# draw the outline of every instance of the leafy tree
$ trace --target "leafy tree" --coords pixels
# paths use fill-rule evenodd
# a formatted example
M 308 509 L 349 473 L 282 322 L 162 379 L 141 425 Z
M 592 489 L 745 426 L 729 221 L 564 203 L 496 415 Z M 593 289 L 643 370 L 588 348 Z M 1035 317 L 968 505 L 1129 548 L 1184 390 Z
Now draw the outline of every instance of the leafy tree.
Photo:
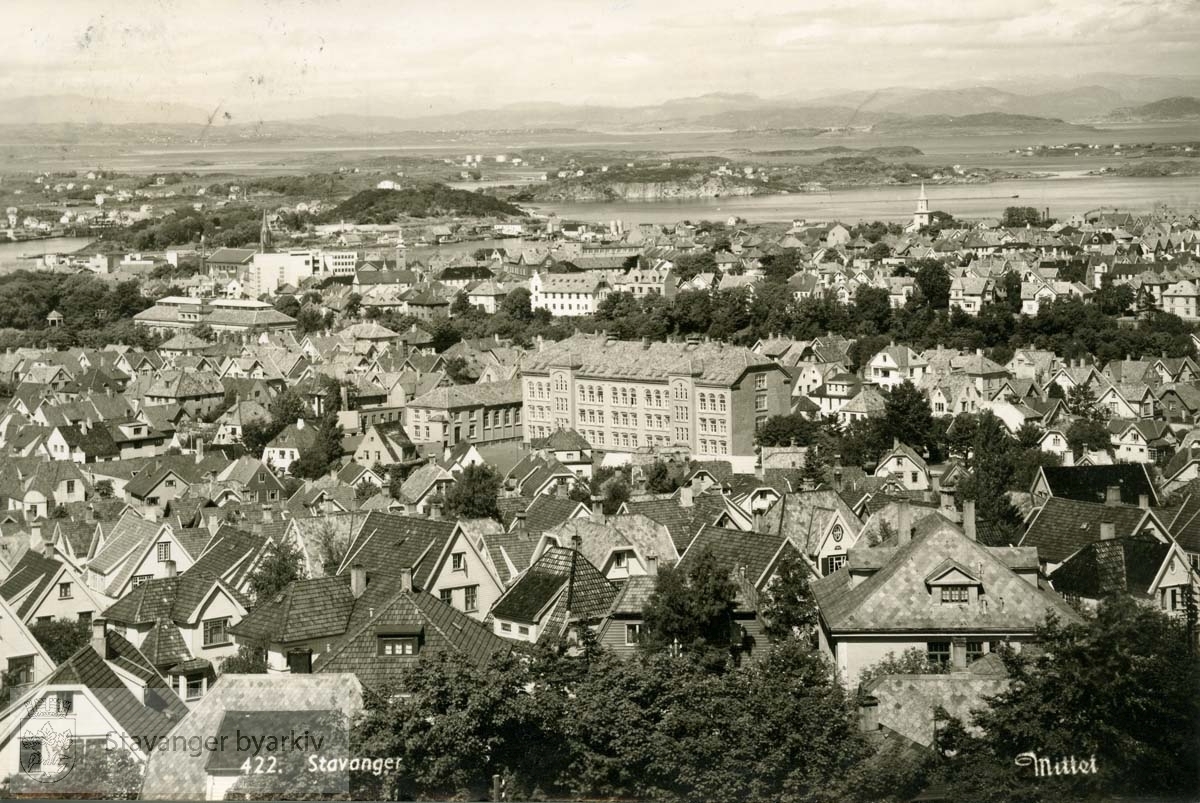
M 756 442 L 760 446 L 778 447 L 783 446 L 806 446 L 812 443 L 816 435 L 817 426 L 812 422 L 799 413 L 773 416 L 767 419 L 755 435 Z
M 1031 659 L 1020 653 L 1004 655 L 1012 685 L 974 713 L 970 722 L 980 730 L 969 732 L 957 721 L 940 730 L 938 748 L 943 760 L 939 775 L 951 799 L 987 801 L 1040 800 L 1195 799 L 1200 771 L 1200 695 L 1195 694 L 1200 665 L 1183 623 L 1152 606 L 1143 606 L 1127 595 L 1115 595 L 1102 602 L 1094 618 L 1077 625 L 1052 619 L 1038 631 L 1042 649 Z M 1014 758 L 1029 752 L 1052 761 L 1071 756 L 1088 761 L 1095 756 L 1097 773 L 1035 777 L 1034 767 L 1014 768 Z
M 1088 383 L 1081 383 L 1071 387 L 1067 394 L 1066 407 L 1070 414 L 1094 421 L 1099 421 L 1105 417 L 1102 411 L 1098 408 L 1094 392 Z
M 311 445 L 301 451 L 299 459 L 292 463 L 289 469 L 294 476 L 307 479 L 316 479 L 326 474 L 343 455 L 343 429 L 337 419 L 336 412 L 332 410 L 322 417 L 316 431 L 316 437 Z
M 1021 522 L 1020 515 L 1007 494 L 1013 480 L 1012 450 L 1013 444 L 1001 421 L 988 410 L 978 417 L 973 450 L 974 456 L 974 472 L 960 488 L 963 499 L 975 499 L 977 521 L 1009 537 L 1015 536 Z
M 915 449 L 920 452 L 925 450 L 933 430 L 933 421 L 930 406 L 923 392 L 907 379 L 890 391 L 886 396 L 884 414 L 881 425 L 883 438 L 887 440 L 894 439 Z
M 489 518 L 499 520 L 500 516 L 497 500 L 501 479 L 494 469 L 487 465 L 473 465 L 467 467 L 452 486 L 445 492 L 445 512 L 448 517 L 454 519 Z
M 810 643 L 819 619 L 815 598 L 810 587 L 811 571 L 803 561 L 794 555 L 787 555 L 781 560 L 776 574 L 767 586 L 762 614 L 766 623 L 765 632 L 774 641 L 790 638 L 798 638 Z
M 738 590 L 711 551 L 707 549 L 700 553 L 687 572 L 677 567 L 663 567 L 659 572 L 657 584 L 643 611 L 644 629 L 641 646 L 650 653 L 677 649 L 708 664 L 723 664 L 732 646 L 734 600 Z
M 1042 215 L 1037 208 L 1025 206 L 1007 206 L 1002 215 L 1001 226 L 1008 228 L 1022 228 L 1026 226 L 1041 226 L 1043 222 Z
M 820 486 L 825 480 L 826 463 L 819 449 L 815 445 L 809 447 L 805 453 L 804 464 L 798 475 L 799 485 L 805 489 L 812 490 Z
M 219 660 L 219 669 L 221 674 L 264 674 L 268 671 L 267 649 L 265 644 L 254 642 L 240 642 L 236 653 Z
M 303 552 L 290 538 L 272 542 L 265 552 L 262 559 L 251 574 L 248 581 L 248 591 L 257 604 L 269 599 L 284 589 L 292 582 L 304 577 L 305 557 Z
M 891 256 L 893 250 L 885 243 L 881 242 L 877 242 L 864 252 L 864 257 L 873 262 L 879 262 Z
M 102 499 L 112 498 L 114 491 L 112 481 L 105 479 L 96 482 L 93 487 L 96 496 Z
M 916 285 L 927 304 L 935 309 L 947 309 L 949 305 L 949 300 L 951 285 L 951 279 L 944 264 L 934 259 L 923 259 L 915 275 Z
M 647 467 L 644 472 L 646 487 L 649 492 L 658 494 L 671 493 L 679 487 L 678 483 L 666 463 L 656 460 Z
M 119 746 L 110 750 L 104 740 L 90 741 L 75 738 L 67 749 L 63 765 L 71 767 L 69 772 L 57 780 L 47 783 L 28 774 L 19 772 L 9 776 L 0 785 L 0 797 L 7 799 L 53 797 L 101 800 L 137 800 L 141 791 L 144 771 L 143 763 L 135 758 L 128 749 Z
M 1088 451 L 1104 451 L 1112 455 L 1114 452 L 1111 434 L 1105 424 L 1085 418 L 1074 421 L 1066 433 L 1068 443 L 1076 459 Z
M 90 625 L 85 621 L 67 618 L 59 618 L 46 621 L 38 621 L 29 626 L 29 630 L 56 665 L 64 662 L 82 648 L 89 644 L 91 633 Z
M 861 283 L 856 290 L 854 298 L 854 314 L 860 324 L 860 331 L 864 334 L 883 334 L 889 331 L 892 313 L 890 297 L 888 290 Z
M 520 287 L 512 290 L 502 300 L 499 310 L 501 314 L 516 321 L 527 322 L 532 320 L 531 295 L 527 288 Z
M 861 670 L 858 678 L 859 688 L 863 689 L 878 677 L 897 674 L 944 674 L 950 671 L 949 665 L 941 662 L 931 661 L 924 650 L 917 648 L 910 648 L 898 656 L 893 652 L 888 652 L 883 659 Z

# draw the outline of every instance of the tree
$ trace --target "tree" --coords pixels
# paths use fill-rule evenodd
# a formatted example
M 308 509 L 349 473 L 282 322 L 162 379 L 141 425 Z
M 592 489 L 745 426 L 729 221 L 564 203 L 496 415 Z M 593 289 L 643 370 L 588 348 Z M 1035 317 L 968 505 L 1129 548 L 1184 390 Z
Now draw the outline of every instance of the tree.
M 341 457 L 343 453 L 343 429 L 338 421 L 335 413 L 331 412 L 322 417 L 316 431 L 316 437 L 311 445 L 301 451 L 299 459 L 292 463 L 289 469 L 294 476 L 307 479 L 316 479 L 326 474 Z
M 659 571 L 658 582 L 643 610 L 644 630 L 641 643 L 642 648 L 650 653 L 679 649 L 685 654 L 711 665 L 723 665 L 732 646 L 733 614 L 737 589 L 710 549 L 704 549 L 686 571 L 678 567 L 664 567 Z
M 1073 415 L 1093 421 L 1103 420 L 1105 417 L 1102 411 L 1098 408 L 1093 390 L 1087 383 L 1073 385 L 1068 392 L 1066 400 L 1067 411 Z
M 1068 443 L 1076 459 L 1089 451 L 1104 451 L 1111 455 L 1114 451 L 1111 434 L 1105 424 L 1085 418 L 1074 421 L 1066 433 Z
M 807 490 L 817 489 L 825 480 L 826 463 L 817 447 L 813 445 L 808 448 L 805 454 L 803 467 L 798 474 L 799 486 Z
M 864 257 L 873 262 L 879 262 L 891 256 L 892 250 L 886 243 L 881 242 L 877 242 L 865 251 Z
M 98 498 L 105 499 L 112 498 L 114 491 L 112 481 L 105 479 L 95 483 L 93 487 L 95 493 Z
M 819 619 L 815 598 L 810 587 L 811 571 L 803 561 L 794 554 L 789 554 L 782 559 L 775 575 L 767 586 L 762 614 L 766 623 L 765 631 L 769 638 L 775 641 L 791 638 L 798 638 L 810 643 Z
M 1002 422 L 991 411 L 985 411 L 978 418 L 974 447 L 974 472 L 960 489 L 964 499 L 975 499 L 977 521 L 992 530 L 1010 538 L 1016 534 L 1022 519 L 1007 493 L 1012 481 L 1013 472 L 1012 455 L 1013 444 Z
M 484 464 L 468 466 L 461 474 L 458 479 L 445 493 L 445 514 L 452 519 L 491 518 L 499 520 L 500 516 L 497 500 L 501 479 L 494 469 Z
M 644 470 L 647 491 L 658 494 L 671 493 L 679 487 L 666 463 L 657 460 Z
M 896 440 L 913 448 L 920 452 L 924 451 L 933 429 L 932 415 L 929 404 L 923 392 L 907 379 L 892 389 L 886 396 L 884 414 L 881 425 L 881 434 L 885 440 Z
M 1043 221 L 1042 215 L 1037 208 L 1025 206 L 1007 206 L 1002 215 L 1001 226 L 1007 228 L 1022 228 L 1027 226 L 1041 226 Z
M 856 289 L 854 299 L 854 314 L 860 325 L 860 331 L 864 334 L 876 334 L 881 335 L 889 331 L 892 312 L 889 292 L 885 289 L 863 283 Z
M 258 642 L 248 641 L 241 641 L 235 654 L 219 660 L 219 669 L 221 674 L 264 674 L 268 671 L 267 650 L 266 645 Z
M 0 799 L 55 797 L 98 800 L 137 800 L 143 784 L 144 763 L 135 758 L 127 748 L 120 746 L 110 748 L 105 739 L 95 740 L 73 739 L 64 754 L 62 765 L 71 769 L 66 774 L 48 783 L 27 773 L 15 773 L 0 783 Z
M 896 674 L 944 674 L 950 671 L 949 664 L 929 660 L 926 650 L 917 648 L 910 648 L 897 657 L 894 652 L 888 652 L 883 659 L 861 670 L 858 679 L 859 688 L 863 689 L 878 677 Z
M 251 574 L 248 582 L 249 592 L 256 604 L 260 604 L 284 589 L 292 582 L 304 578 L 305 558 L 303 551 L 290 539 L 282 539 L 272 542 L 265 552 L 262 559 Z
M 1093 618 L 1077 624 L 1051 619 L 1038 632 L 1041 649 L 1032 660 L 1020 652 L 1003 655 L 1012 685 L 974 713 L 970 723 L 980 730 L 969 732 L 956 720 L 940 730 L 937 748 L 944 761 L 939 773 L 949 799 L 993 802 L 1027 800 L 1195 799 L 1200 771 L 1200 695 L 1195 694 L 1200 665 L 1183 622 L 1123 594 L 1103 600 Z M 1055 761 L 1070 756 L 1089 762 L 1094 756 L 1098 773 L 1036 776 L 1033 766 L 1014 766 L 1014 758 L 1029 753 Z
M 510 291 L 501 302 L 499 312 L 504 315 L 516 321 L 527 322 L 532 320 L 531 297 L 530 291 L 522 286 Z
M 817 427 L 813 422 L 798 413 L 773 416 L 767 419 L 755 434 L 756 443 L 760 446 L 780 447 L 785 446 L 806 446 L 812 443 L 815 437 Z
M 55 664 L 61 664 L 82 648 L 89 644 L 91 633 L 89 624 L 85 621 L 67 618 L 58 618 L 45 621 L 38 621 L 29 626 L 29 630 L 45 650 Z
M 950 290 L 952 281 L 944 264 L 934 259 L 923 259 L 920 266 L 915 275 L 915 282 L 927 304 L 935 309 L 947 309 L 949 305 Z

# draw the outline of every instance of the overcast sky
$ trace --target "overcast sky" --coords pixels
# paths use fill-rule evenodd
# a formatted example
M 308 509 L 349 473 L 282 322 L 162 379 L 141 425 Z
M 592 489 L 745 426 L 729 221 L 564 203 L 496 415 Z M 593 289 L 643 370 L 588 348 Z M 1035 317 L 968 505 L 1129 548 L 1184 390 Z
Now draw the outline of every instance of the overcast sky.
M 0 97 L 69 93 L 130 100 L 158 100 L 229 109 L 240 118 L 355 108 L 381 114 L 413 114 L 537 101 L 633 105 L 716 91 L 811 96 L 846 88 L 996 83 L 1013 76 L 1062 76 L 1096 72 L 1168 75 L 1200 75 L 1200 20 L 1196 0 L 773 0 L 752 3 L 704 0 L 523 0 L 507 3 L 490 0 L 342 0 L 188 0 L 113 0 L 109 2 L 54 0 L 48 3 L 6 3 L 0 42 Z

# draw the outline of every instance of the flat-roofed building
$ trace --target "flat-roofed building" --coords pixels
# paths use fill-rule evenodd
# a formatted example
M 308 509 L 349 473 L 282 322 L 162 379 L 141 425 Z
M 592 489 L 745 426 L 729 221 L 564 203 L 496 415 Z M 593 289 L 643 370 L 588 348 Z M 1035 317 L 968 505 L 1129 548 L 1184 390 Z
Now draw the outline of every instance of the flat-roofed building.
M 270 304 L 256 300 L 227 298 L 197 299 L 185 296 L 168 296 L 157 301 L 155 305 L 135 315 L 134 320 L 136 325 L 151 329 L 160 334 L 170 334 L 207 324 L 214 332 L 259 333 L 295 329 L 296 320 L 276 310 Z

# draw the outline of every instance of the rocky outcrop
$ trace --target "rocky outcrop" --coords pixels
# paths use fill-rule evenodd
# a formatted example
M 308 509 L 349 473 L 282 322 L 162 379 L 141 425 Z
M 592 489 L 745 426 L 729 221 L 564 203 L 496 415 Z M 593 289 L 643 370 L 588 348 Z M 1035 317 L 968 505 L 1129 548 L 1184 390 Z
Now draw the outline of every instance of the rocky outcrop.
M 535 202 L 659 201 L 697 199 L 762 194 L 778 191 L 767 186 L 745 181 L 735 181 L 723 176 L 697 175 L 689 179 L 666 181 L 612 181 L 592 176 L 576 179 L 566 179 L 549 182 L 545 185 L 531 188 L 521 194 L 521 200 Z

